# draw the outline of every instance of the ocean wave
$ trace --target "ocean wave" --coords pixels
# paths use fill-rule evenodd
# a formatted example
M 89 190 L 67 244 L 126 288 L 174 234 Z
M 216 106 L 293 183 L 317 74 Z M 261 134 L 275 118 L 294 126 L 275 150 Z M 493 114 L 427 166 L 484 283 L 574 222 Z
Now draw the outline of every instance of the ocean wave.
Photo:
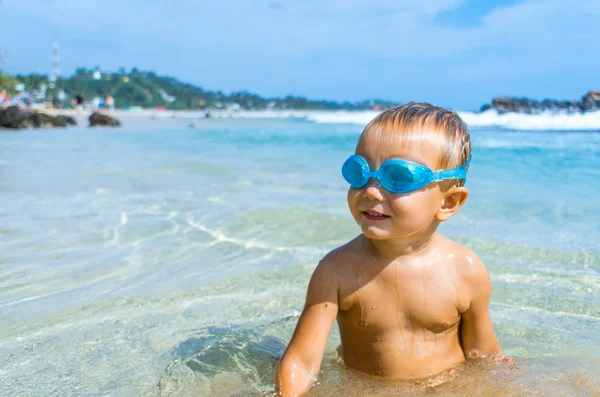
M 533 115 L 512 113 L 501 115 L 493 110 L 481 113 L 457 111 L 469 127 L 498 127 L 507 129 L 522 130 L 579 131 L 600 131 L 600 112 L 594 112 L 579 114 L 556 114 L 546 113 Z M 375 111 L 347 112 L 307 112 L 306 119 L 318 123 L 340 123 L 365 125 L 379 113 Z
M 490 110 L 482 113 L 466 112 L 458 112 L 469 127 L 499 127 L 508 129 L 523 130 L 540 130 L 563 131 L 600 131 L 600 111 L 595 112 L 571 114 L 549 113 L 535 114 L 535 115 L 511 113 L 501 115 L 494 111 Z
M 353 124 L 366 125 L 368 123 L 381 112 L 375 111 L 331 111 L 329 112 L 307 112 L 306 117 L 307 119 L 316 123 L 327 124 Z
M 585 113 L 568 114 L 562 113 L 521 114 L 514 113 L 500 114 L 493 110 L 480 113 L 465 111 L 457 111 L 470 128 L 494 127 L 515 130 L 579 131 L 600 131 L 600 111 Z M 215 118 L 255 119 L 301 119 L 320 124 L 352 124 L 365 126 L 381 112 L 377 111 L 317 111 L 283 110 L 243 111 L 233 112 L 218 110 L 220 111 L 210 111 L 210 117 Z M 184 118 L 197 118 L 206 116 L 206 112 L 190 111 L 182 111 L 178 112 L 165 112 L 154 115 L 162 118 L 171 117 Z

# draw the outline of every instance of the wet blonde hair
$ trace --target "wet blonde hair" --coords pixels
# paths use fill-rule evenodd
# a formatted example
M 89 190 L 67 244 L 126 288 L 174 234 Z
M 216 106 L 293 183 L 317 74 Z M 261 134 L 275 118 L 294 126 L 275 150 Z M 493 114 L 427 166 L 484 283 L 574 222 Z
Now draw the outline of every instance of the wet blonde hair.
M 428 141 L 438 146 L 441 154 L 438 159 L 437 167 L 433 171 L 455 168 L 465 163 L 471 154 L 471 140 L 466 124 L 455 112 L 423 102 L 418 103 L 410 102 L 405 105 L 386 110 L 373 119 L 365 128 L 359 140 L 359 146 L 366 134 L 375 134 L 376 138 L 383 143 L 397 145 L 399 141 L 408 145 L 418 150 L 420 142 Z M 456 186 L 464 186 L 464 179 L 454 179 L 440 182 L 440 187 L 444 191 Z

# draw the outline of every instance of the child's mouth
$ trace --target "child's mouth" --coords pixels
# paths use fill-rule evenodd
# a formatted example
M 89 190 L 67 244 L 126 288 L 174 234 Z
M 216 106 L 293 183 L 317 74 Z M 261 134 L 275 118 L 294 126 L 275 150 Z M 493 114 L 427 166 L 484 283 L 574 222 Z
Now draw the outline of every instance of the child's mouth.
M 390 217 L 390 216 L 383 214 L 375 212 L 367 211 L 363 211 L 362 213 L 365 218 L 369 220 L 379 221 L 384 220 Z

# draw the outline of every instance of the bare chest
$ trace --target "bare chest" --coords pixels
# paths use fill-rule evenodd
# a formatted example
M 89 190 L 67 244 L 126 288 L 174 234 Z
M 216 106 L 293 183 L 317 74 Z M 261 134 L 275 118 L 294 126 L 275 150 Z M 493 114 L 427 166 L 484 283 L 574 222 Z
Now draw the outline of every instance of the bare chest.
M 375 277 L 358 277 L 354 288 L 349 285 L 341 291 L 338 321 L 341 327 L 363 333 L 379 333 L 401 329 L 416 330 L 427 330 L 435 334 L 442 333 L 457 326 L 460 319 L 461 308 L 464 304 L 460 288 L 453 276 L 448 274 L 437 274 L 433 272 L 413 271 L 406 272 L 390 272 L 379 274 Z

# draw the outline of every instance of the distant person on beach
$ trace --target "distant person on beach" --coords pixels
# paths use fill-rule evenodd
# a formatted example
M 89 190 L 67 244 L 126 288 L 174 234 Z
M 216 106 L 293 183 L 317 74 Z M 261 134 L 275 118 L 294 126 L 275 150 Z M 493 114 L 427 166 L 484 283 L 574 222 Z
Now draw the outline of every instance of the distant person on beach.
M 83 110 L 85 103 L 85 99 L 82 93 L 80 93 L 75 96 L 75 104 L 77 111 L 79 111 Z
M 105 98 L 105 108 L 108 110 L 113 110 L 115 109 L 114 98 L 110 95 Z
M 426 385 L 435 386 L 450 378 L 454 369 L 467 359 L 489 362 L 512 362 L 503 354 L 495 336 L 489 312 L 491 284 L 487 269 L 473 251 L 437 233 L 438 226 L 456 214 L 466 202 L 469 192 L 464 185 L 471 157 L 471 140 L 465 124 L 456 113 L 425 103 L 411 103 L 382 112 L 366 126 L 360 137 L 354 154 L 342 166 L 343 177 L 350 185 L 347 197 L 350 212 L 363 233 L 327 254 L 317 266 L 309 283 L 304 309 L 277 371 L 276 390 L 281 396 L 297 396 L 307 391 L 316 380 L 331 329 L 337 318 L 341 340 L 338 352 L 345 364 L 355 370 L 381 379 L 402 380 L 424 380 Z
M 9 103 L 10 102 L 10 98 L 6 90 L 2 90 L 0 93 L 0 106 L 3 106 Z

